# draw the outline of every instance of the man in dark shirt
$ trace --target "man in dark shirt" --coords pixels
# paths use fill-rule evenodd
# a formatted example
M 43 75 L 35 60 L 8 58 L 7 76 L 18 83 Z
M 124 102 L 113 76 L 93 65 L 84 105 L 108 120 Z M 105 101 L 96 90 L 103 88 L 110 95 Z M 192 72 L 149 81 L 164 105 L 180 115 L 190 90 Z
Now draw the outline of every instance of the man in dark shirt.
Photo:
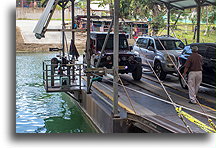
M 194 104 L 198 103 L 197 102 L 196 96 L 198 92 L 200 85 L 202 81 L 202 65 L 203 61 L 202 60 L 202 56 L 198 54 L 198 48 L 197 46 L 193 46 L 192 48 L 192 52 L 191 56 L 189 56 L 185 64 L 185 67 L 183 75 L 184 77 L 188 71 L 189 72 L 188 79 L 189 92 L 189 96 L 190 100 L 189 103 Z

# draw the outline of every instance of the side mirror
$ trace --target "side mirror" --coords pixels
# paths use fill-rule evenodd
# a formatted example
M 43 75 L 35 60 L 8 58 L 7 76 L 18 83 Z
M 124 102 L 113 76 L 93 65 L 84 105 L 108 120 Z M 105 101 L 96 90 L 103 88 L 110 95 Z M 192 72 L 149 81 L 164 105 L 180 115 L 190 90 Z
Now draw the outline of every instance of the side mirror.
M 151 46 L 150 45 L 147 49 L 151 51 L 154 51 L 155 53 L 155 49 Z

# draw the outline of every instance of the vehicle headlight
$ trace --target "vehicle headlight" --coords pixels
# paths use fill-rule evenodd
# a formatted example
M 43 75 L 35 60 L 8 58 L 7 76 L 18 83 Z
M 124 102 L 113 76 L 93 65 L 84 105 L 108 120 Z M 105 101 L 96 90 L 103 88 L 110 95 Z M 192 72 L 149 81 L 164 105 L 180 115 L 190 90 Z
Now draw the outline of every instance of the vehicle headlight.
M 126 61 L 127 60 L 126 57 L 123 56 L 121 59 L 123 60 L 121 61 Z
M 106 59 L 107 61 L 111 60 L 111 56 L 107 56 Z
M 172 63 L 172 61 L 175 62 L 175 58 L 174 55 L 166 55 L 166 61 L 170 63 Z

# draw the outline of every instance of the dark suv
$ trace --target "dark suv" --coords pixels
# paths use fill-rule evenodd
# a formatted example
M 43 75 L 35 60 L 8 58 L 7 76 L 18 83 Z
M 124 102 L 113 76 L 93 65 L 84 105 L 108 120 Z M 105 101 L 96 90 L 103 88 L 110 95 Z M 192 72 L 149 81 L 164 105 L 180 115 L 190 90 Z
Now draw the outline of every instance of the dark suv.
M 214 43 L 194 43 L 185 47 L 182 53 L 179 57 L 180 69 L 179 69 L 182 74 L 184 70 L 184 65 L 187 59 L 191 54 L 192 52 L 191 47 L 196 46 L 198 47 L 198 52 L 203 58 L 203 72 L 202 81 L 202 85 L 208 86 L 215 87 L 216 83 L 216 48 L 216 44 Z M 182 87 L 183 88 L 187 89 L 187 86 L 182 79 L 180 75 L 179 77 L 180 83 Z M 186 79 L 187 81 L 187 76 Z
M 132 76 L 134 80 L 140 80 L 142 76 L 142 68 L 141 64 L 142 62 L 140 57 L 130 51 L 131 50 L 128 44 L 127 38 L 125 34 L 119 34 L 119 73 L 123 74 L 126 73 L 132 73 Z M 91 61 L 91 65 L 93 65 L 95 67 L 98 61 L 101 50 L 107 33 L 103 32 L 91 32 L 90 37 L 90 49 Z M 114 34 L 112 33 L 111 33 L 108 40 L 104 53 L 102 56 L 100 63 L 98 67 L 105 67 L 109 69 L 111 69 L 113 66 L 113 38 Z

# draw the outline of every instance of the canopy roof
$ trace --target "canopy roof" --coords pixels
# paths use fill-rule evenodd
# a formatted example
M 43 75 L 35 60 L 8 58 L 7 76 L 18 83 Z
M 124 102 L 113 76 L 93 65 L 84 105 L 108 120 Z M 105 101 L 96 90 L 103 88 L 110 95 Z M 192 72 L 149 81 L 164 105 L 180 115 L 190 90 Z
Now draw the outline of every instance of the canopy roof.
M 182 9 L 183 11 L 183 9 L 194 8 L 198 6 L 199 3 L 200 6 L 215 5 L 216 5 L 216 0 L 156 0 L 156 1 L 164 3 L 165 5 L 169 5 L 178 9 Z

